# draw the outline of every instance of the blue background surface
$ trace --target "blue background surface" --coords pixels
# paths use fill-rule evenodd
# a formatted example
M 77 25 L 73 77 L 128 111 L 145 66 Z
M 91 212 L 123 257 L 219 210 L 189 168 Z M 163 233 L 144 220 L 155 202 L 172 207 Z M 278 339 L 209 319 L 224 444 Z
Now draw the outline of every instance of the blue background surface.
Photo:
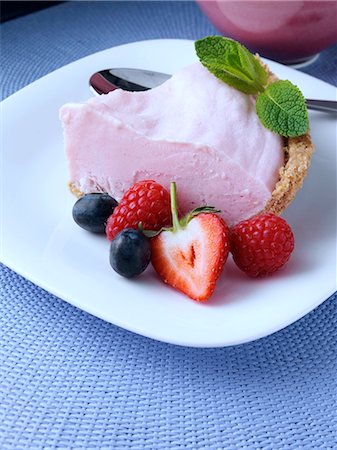
M 73 448 L 160 449 L 336 449 L 336 295 L 304 318 L 278 333 L 250 344 L 222 349 L 191 349 L 160 343 L 131 333 L 86 314 L 42 290 L 0 264 L 0 449 Z M 84 56 L 116 45 L 139 40 L 158 38 L 198 38 L 217 32 L 193 2 L 72 2 L 59 5 L 1 25 L 1 85 L 3 98 L 53 70 Z M 322 53 L 317 61 L 304 71 L 336 85 L 337 46 Z

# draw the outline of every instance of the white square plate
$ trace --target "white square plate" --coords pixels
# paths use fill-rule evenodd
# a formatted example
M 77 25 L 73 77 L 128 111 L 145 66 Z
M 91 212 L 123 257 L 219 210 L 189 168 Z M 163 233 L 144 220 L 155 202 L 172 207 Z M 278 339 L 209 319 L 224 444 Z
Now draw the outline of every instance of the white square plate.
M 80 102 L 90 97 L 88 79 L 95 71 L 111 67 L 132 67 L 149 69 L 170 73 L 196 60 L 193 42 L 181 40 L 158 40 L 134 43 L 109 49 L 79 60 L 56 71 L 33 83 L 2 102 L 2 116 L 3 136 L 1 151 L 2 164 L 1 261 L 31 281 L 72 304 L 107 321 L 148 337 L 175 344 L 202 347 L 227 346 L 251 341 L 279 330 L 303 316 L 325 300 L 336 290 L 336 117 L 320 113 L 310 113 L 313 140 L 316 146 L 311 168 L 303 188 L 286 212 L 285 217 L 293 228 L 296 240 L 296 249 L 289 263 L 275 275 L 266 279 L 250 279 L 237 269 L 230 258 L 220 279 L 215 293 L 207 304 L 198 304 L 163 284 L 150 268 L 136 280 L 124 279 L 113 272 L 109 265 L 109 244 L 104 237 L 94 236 L 77 227 L 72 219 L 71 210 L 75 200 L 67 188 L 67 170 L 63 147 L 62 129 L 58 117 L 59 106 L 69 101 Z M 271 68 L 280 78 L 289 79 L 300 87 L 308 98 L 336 99 L 336 89 L 328 84 L 279 64 L 268 62 Z

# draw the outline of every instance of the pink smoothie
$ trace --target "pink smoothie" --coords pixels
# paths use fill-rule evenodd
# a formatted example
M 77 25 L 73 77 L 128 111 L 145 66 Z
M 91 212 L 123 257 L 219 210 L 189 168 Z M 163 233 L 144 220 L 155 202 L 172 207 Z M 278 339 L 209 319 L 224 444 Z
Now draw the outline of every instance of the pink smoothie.
M 337 1 L 314 1 L 306 0 L 302 1 L 292 0 L 275 1 L 265 0 L 256 1 L 198 0 L 199 6 L 222 34 L 242 42 L 252 51 L 257 52 L 269 58 L 284 62 L 298 62 L 309 58 L 337 41 Z
M 89 100 L 83 104 L 68 104 L 61 107 L 60 115 L 64 129 L 66 155 L 68 160 L 71 182 L 82 192 L 108 192 L 118 200 L 132 184 L 143 179 L 154 179 L 168 188 L 171 181 L 177 181 L 178 200 L 183 212 L 205 204 L 218 207 L 230 225 L 261 211 L 271 197 L 271 193 L 279 177 L 279 169 L 284 163 L 282 139 L 262 126 L 256 114 L 254 99 L 228 86 L 209 73 L 199 62 L 178 72 L 169 80 L 157 88 L 144 92 L 129 92 L 118 90 Z

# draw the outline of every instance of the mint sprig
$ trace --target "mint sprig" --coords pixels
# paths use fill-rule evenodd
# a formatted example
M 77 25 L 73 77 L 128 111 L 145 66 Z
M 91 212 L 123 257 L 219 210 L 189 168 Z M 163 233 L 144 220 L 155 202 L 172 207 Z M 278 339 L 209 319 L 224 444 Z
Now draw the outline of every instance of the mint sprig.
M 219 36 L 210 36 L 195 42 L 195 49 L 201 63 L 213 74 L 222 81 L 246 94 L 256 95 L 256 108 L 258 116 L 265 127 L 281 136 L 292 137 L 303 135 L 308 131 L 309 126 L 308 115 L 305 100 L 299 88 L 288 81 L 278 81 L 268 84 L 268 73 L 256 58 L 241 44 L 231 39 Z

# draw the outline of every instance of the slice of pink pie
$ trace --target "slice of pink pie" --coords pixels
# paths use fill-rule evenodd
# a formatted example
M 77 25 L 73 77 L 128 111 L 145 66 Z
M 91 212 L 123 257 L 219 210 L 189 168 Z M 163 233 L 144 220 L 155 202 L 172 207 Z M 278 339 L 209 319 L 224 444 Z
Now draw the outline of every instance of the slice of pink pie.
M 69 166 L 71 190 L 78 195 L 93 192 L 107 192 L 118 200 L 131 185 L 142 179 L 154 179 L 168 188 L 171 181 L 176 181 L 179 194 L 179 203 L 183 212 L 204 204 L 218 207 L 228 224 L 234 224 L 263 210 L 279 213 L 288 205 L 301 185 L 309 164 L 313 147 L 309 135 L 285 140 L 262 126 L 255 112 L 255 100 L 220 81 L 207 71 L 199 62 L 179 71 L 169 80 L 157 88 L 143 92 L 129 92 L 118 90 L 89 100 L 83 104 L 68 103 L 61 108 L 60 115 L 64 128 L 65 148 Z

